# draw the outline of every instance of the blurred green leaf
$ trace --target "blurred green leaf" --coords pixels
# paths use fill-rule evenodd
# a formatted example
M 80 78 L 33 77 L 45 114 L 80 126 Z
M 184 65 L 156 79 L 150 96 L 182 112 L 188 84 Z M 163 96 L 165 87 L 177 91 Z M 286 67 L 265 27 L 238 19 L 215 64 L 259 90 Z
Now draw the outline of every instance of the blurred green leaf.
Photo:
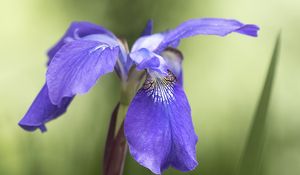
M 275 73 L 278 58 L 280 47 L 280 34 L 278 34 L 273 53 L 269 67 L 268 72 L 260 98 L 253 120 L 252 125 L 250 129 L 246 144 L 240 162 L 239 170 L 238 175 L 255 175 L 259 174 L 261 165 L 262 155 L 264 145 L 265 141 L 267 121 L 267 113 L 269 105 L 271 94 Z

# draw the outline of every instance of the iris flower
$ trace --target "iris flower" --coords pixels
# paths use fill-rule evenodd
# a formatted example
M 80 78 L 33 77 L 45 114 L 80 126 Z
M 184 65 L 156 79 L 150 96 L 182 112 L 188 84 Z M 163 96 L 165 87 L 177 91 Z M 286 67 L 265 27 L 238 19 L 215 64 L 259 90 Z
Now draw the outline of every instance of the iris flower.
M 113 33 L 103 27 L 87 22 L 73 22 L 60 40 L 48 51 L 48 66 L 45 83 L 26 114 L 18 124 L 27 131 L 33 131 L 39 128 L 42 132 L 46 131 L 45 123 L 58 117 L 64 113 L 71 102 L 76 95 L 88 92 L 96 83 L 99 78 L 105 74 L 115 71 L 119 76 L 122 82 L 126 82 L 131 77 L 130 70 L 143 71 L 147 74 L 141 87 L 136 93 L 130 104 L 125 118 L 124 129 L 130 152 L 133 157 L 137 162 L 146 167 L 156 174 L 160 174 L 170 166 L 182 171 L 191 171 L 197 166 L 196 153 L 197 136 L 194 130 L 189 103 L 183 88 L 182 65 L 183 55 L 176 49 L 182 39 L 198 35 L 210 35 L 225 36 L 233 32 L 256 37 L 259 29 L 256 25 L 244 24 L 236 20 L 213 18 L 189 19 L 175 28 L 161 33 L 152 34 L 152 21 L 148 22 L 141 36 L 135 42 L 129 52 L 126 47 Z

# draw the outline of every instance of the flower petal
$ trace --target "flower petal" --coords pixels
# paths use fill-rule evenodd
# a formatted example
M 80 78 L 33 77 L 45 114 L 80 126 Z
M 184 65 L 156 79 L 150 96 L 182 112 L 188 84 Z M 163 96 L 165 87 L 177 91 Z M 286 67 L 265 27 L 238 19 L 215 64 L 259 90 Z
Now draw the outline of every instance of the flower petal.
M 64 113 L 71 102 L 73 98 L 74 97 L 68 97 L 63 99 L 59 108 L 57 105 L 53 105 L 50 100 L 48 94 L 48 90 L 47 85 L 44 85 L 34 101 L 28 111 L 22 119 L 20 120 L 19 125 L 24 129 L 28 131 L 33 131 L 39 128 L 42 132 L 46 131 L 45 123 L 56 118 Z
M 49 58 L 49 63 L 59 49 L 66 43 L 88 35 L 95 34 L 101 34 L 106 35 L 111 38 L 116 39 L 115 35 L 113 33 L 101 26 L 87 22 L 81 21 L 83 22 L 73 22 L 69 27 L 66 32 L 58 42 L 50 49 L 49 50 L 47 54 Z
M 167 63 L 168 67 L 171 71 L 175 75 L 177 79 L 179 84 L 182 85 L 183 85 L 183 74 L 182 67 L 183 55 L 179 50 L 174 48 L 168 47 L 161 53 L 161 55 Z
M 131 60 L 126 57 L 128 57 L 127 54 L 126 50 L 123 44 L 119 39 L 109 37 L 109 36 L 101 34 L 91 34 L 93 35 L 89 35 L 82 38 L 84 40 L 98 41 L 99 42 L 108 44 L 110 47 L 114 47 L 119 46 L 120 52 L 119 57 L 119 61 L 120 61 L 122 65 L 125 70 L 123 71 L 125 71 L 123 76 L 127 76 L 127 72 L 128 73 L 131 66 Z M 119 69 L 118 71 L 121 73 Z
M 154 34 L 146 36 L 141 37 L 137 40 L 135 42 L 132 47 L 131 52 L 133 52 L 141 49 L 144 48 L 148 49 L 149 51 L 153 51 L 160 45 L 164 38 L 164 35 L 160 33 L 156 33 L 158 34 Z
M 160 44 L 156 51 L 158 53 L 162 51 L 167 47 L 170 46 L 174 47 L 179 44 L 179 42 L 181 39 L 197 35 L 212 35 L 225 36 L 233 32 L 235 32 L 246 35 L 253 36 L 257 36 L 257 33 L 259 29 L 259 27 L 255 25 L 248 24 L 244 24 L 236 20 L 216 18 L 201 18 L 199 19 L 192 19 L 185 22 L 184 22 L 174 29 L 166 32 L 164 35 L 165 36 L 163 40 Z
M 145 36 L 150 35 L 152 34 L 153 26 L 153 20 L 148 20 L 146 25 L 141 35 L 141 36 Z
M 105 43 L 112 47 L 115 46 L 119 46 L 123 45 L 119 43 L 121 42 L 118 41 L 118 39 L 110 37 L 110 36 L 102 34 L 90 34 L 92 35 L 88 35 L 81 38 L 80 39 L 84 40 L 97 41 L 103 43 Z
M 163 79 L 155 79 L 148 76 L 146 82 L 136 95 L 130 105 L 125 120 L 125 134 L 128 142 L 130 153 L 137 162 L 146 167 L 156 174 L 160 174 L 170 166 L 172 166 L 181 171 L 188 171 L 193 169 L 197 166 L 196 153 L 195 147 L 197 142 L 197 137 L 194 131 L 191 116 L 191 110 L 186 96 L 180 84 L 176 83 L 176 79 L 174 75 L 169 72 L 169 75 Z
M 83 40 L 77 40 L 72 42 L 65 44 L 55 55 L 52 61 L 49 66 L 46 77 L 49 91 L 49 96 L 52 103 L 58 105 L 64 97 L 71 97 L 79 93 L 84 93 L 88 91 L 96 82 L 98 78 L 105 74 L 113 71 L 119 52 L 119 46 L 111 47 L 106 44 L 95 41 Z
M 148 49 L 149 51 L 153 51 L 158 54 L 168 47 L 177 47 L 181 39 L 197 35 L 212 35 L 225 36 L 233 32 L 235 32 L 246 35 L 253 36 L 257 36 L 257 34 L 259 27 L 255 25 L 249 24 L 244 24 L 236 20 L 216 18 L 202 18 L 198 19 L 192 19 L 182 23 L 174 29 L 162 33 L 158 33 L 147 36 L 140 37 L 134 44 L 131 51 L 135 51 L 144 48 Z
M 167 64 L 163 57 L 152 52 L 147 49 L 140 49 L 140 50 L 133 52 L 130 53 L 130 57 L 134 62 L 137 66 L 137 70 L 149 69 L 149 70 L 158 72 L 162 74 L 167 74 L 167 68 L 168 70 Z

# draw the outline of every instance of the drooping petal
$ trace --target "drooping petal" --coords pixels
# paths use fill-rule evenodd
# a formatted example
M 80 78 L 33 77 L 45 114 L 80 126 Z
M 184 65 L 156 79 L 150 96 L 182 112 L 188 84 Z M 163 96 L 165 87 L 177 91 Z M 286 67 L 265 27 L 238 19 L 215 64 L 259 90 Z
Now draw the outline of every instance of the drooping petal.
M 20 121 L 19 124 L 22 128 L 28 131 L 33 131 L 39 128 L 42 132 L 46 131 L 45 123 L 58 117 L 64 113 L 71 102 L 73 98 L 74 97 L 68 97 L 64 98 L 59 106 L 55 105 L 52 104 L 49 98 L 47 85 L 44 85 L 39 93 L 33 102 L 27 113 L 25 115 Z
M 134 62 L 137 66 L 137 70 L 141 70 L 146 69 L 153 71 L 155 71 L 166 75 L 167 73 L 168 67 L 166 62 L 163 57 L 150 51 L 147 49 L 140 49 L 140 50 L 133 52 L 130 53 L 130 57 Z
M 176 78 L 170 71 L 168 76 L 162 79 L 157 79 L 148 77 L 144 85 L 138 92 L 130 104 L 125 120 L 125 134 L 128 142 L 130 153 L 137 162 L 150 169 L 153 173 L 158 174 L 170 166 L 182 171 L 188 171 L 194 169 L 197 165 L 195 148 L 197 141 L 197 137 L 194 131 L 191 116 L 191 110 L 186 96 L 180 84 L 176 83 Z
M 114 47 L 119 46 L 120 49 L 119 60 L 120 61 L 124 70 L 123 74 L 126 74 L 122 76 L 127 76 L 127 73 L 128 73 L 130 68 L 131 64 L 130 65 L 131 60 L 128 60 L 127 55 L 127 53 L 123 43 L 119 39 L 113 38 L 109 36 L 101 34 L 91 34 L 93 35 L 88 35 L 82 38 L 84 40 L 98 41 L 99 42 L 108 44 L 110 47 Z M 121 70 L 116 70 L 118 71 L 121 73 L 123 73 L 119 71 Z
M 179 44 L 179 42 L 181 39 L 197 35 L 212 35 L 225 36 L 233 32 L 235 32 L 246 35 L 253 36 L 257 36 L 257 33 L 259 29 L 259 27 L 255 25 L 249 24 L 244 24 L 236 20 L 216 18 L 203 18 L 199 19 L 192 19 L 185 22 L 184 22 L 174 29 L 168 31 L 164 34 L 164 38 L 157 49 L 156 50 L 158 53 L 164 50 L 166 47 L 171 46 L 173 47 Z
M 119 41 L 115 38 L 113 38 L 107 35 L 101 34 L 90 34 L 92 35 L 88 35 L 81 38 L 80 39 L 84 40 L 97 41 L 102 43 L 106 43 L 108 45 L 112 47 L 117 46 L 121 46 L 120 42 L 117 42 Z
M 95 41 L 85 40 L 78 40 L 65 44 L 55 55 L 49 66 L 46 77 L 49 91 L 49 96 L 52 103 L 58 105 L 64 97 L 71 97 L 76 94 L 83 93 L 87 92 L 96 82 L 101 76 L 105 74 L 113 71 L 119 52 L 119 46 L 111 47 L 106 44 Z
M 153 26 L 153 20 L 148 20 L 146 25 L 141 35 L 141 36 L 145 36 L 150 35 L 152 34 Z
M 68 42 L 75 40 L 88 35 L 95 34 L 102 34 L 112 38 L 116 39 L 115 35 L 111 32 L 103 27 L 89 22 L 81 21 L 83 22 L 72 22 L 66 32 L 56 44 L 50 49 L 49 50 L 47 54 L 49 58 L 48 64 L 51 60 L 59 49 L 65 44 Z

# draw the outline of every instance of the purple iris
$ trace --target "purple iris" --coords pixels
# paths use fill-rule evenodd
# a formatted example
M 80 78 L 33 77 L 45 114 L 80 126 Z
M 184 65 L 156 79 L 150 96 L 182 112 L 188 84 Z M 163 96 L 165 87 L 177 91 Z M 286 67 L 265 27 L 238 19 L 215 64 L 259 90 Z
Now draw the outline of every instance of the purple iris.
M 136 93 L 129 106 L 126 116 L 124 125 L 126 138 L 128 142 L 130 152 L 136 161 L 148 168 L 155 174 L 160 174 L 170 166 L 182 171 L 191 171 L 197 166 L 196 153 L 197 136 L 194 130 L 191 115 L 191 110 L 183 88 L 182 65 L 183 56 L 176 48 L 179 44 L 181 39 L 197 35 L 212 35 L 225 36 L 233 32 L 256 37 L 259 29 L 256 25 L 244 24 L 235 20 L 212 18 L 190 19 L 171 30 L 160 33 L 152 34 L 152 20 L 148 23 L 141 37 L 136 40 L 129 52 L 126 47 L 112 32 L 100 26 L 86 22 L 73 22 L 62 38 L 48 53 L 49 58 L 45 84 L 39 93 L 26 114 L 18 124 L 27 131 L 33 131 L 38 128 L 42 131 L 46 131 L 45 123 L 56 118 L 65 112 L 75 95 L 88 92 L 102 75 L 115 71 L 119 76 L 122 82 L 126 84 L 132 74 L 130 70 L 134 70 L 145 74 L 141 87 Z

